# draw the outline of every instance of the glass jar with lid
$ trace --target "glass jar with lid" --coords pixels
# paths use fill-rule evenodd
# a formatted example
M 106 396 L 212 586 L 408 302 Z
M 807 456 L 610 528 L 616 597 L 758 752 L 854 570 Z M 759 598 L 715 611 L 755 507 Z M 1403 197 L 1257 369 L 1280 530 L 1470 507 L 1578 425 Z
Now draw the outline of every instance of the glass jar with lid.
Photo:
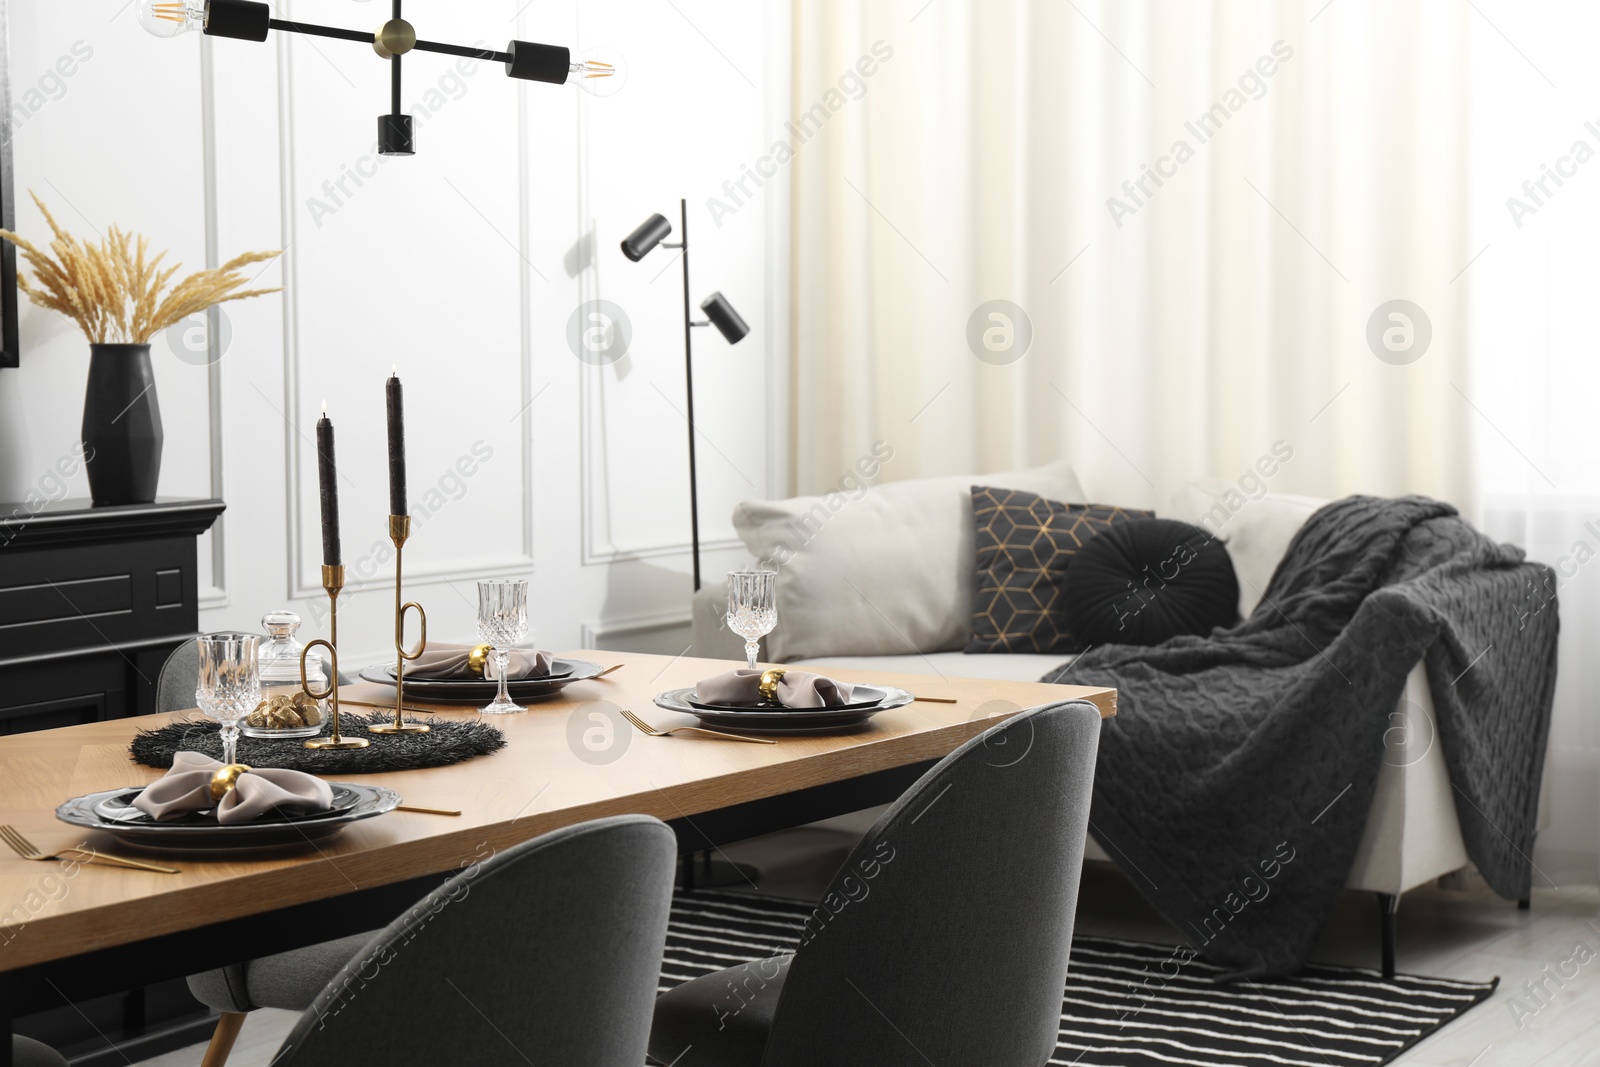
M 263 615 L 262 624 L 269 638 L 259 644 L 258 663 L 261 686 L 261 704 L 246 720 L 242 733 L 259 738 L 284 738 L 313 736 L 321 731 L 325 714 L 322 701 L 311 699 L 301 688 L 300 661 L 304 646 L 295 638 L 302 619 L 292 611 L 278 610 Z M 306 680 L 310 688 L 319 692 L 327 689 L 327 676 L 322 657 L 314 655 L 306 659 Z

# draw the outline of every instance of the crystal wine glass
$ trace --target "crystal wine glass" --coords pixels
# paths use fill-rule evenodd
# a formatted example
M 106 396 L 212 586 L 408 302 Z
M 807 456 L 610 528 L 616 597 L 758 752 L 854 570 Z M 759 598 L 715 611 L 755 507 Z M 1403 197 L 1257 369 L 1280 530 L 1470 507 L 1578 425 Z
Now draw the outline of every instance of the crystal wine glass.
M 743 570 L 730 572 L 727 576 L 728 602 L 726 621 L 730 630 L 744 638 L 748 669 L 754 669 L 759 648 L 759 639 L 775 629 L 777 618 L 775 591 L 776 572 L 768 570 Z
M 524 713 L 527 709 L 510 700 L 508 689 L 508 661 L 511 647 L 528 639 L 527 580 L 482 580 L 477 583 L 479 600 L 478 629 L 480 640 L 493 646 L 499 684 L 498 693 L 494 701 L 478 710 L 486 714 Z
M 202 713 L 220 722 L 224 764 L 235 764 L 240 721 L 254 710 L 260 702 L 260 684 L 258 662 L 258 635 L 239 632 L 218 632 L 197 637 L 198 660 L 196 702 Z

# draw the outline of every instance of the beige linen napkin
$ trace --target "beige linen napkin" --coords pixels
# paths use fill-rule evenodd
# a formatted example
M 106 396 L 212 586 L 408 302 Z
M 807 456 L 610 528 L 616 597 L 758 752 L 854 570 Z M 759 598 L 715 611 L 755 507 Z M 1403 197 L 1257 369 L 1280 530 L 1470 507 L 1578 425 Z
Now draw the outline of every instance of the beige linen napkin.
M 175 754 L 173 765 L 163 777 L 144 789 L 134 801 L 134 806 L 158 821 L 170 820 L 192 812 L 216 808 L 218 823 L 225 825 L 245 823 L 270 813 L 312 813 L 329 809 L 333 799 L 331 787 L 324 781 L 304 772 L 273 768 L 254 769 L 237 777 L 234 788 L 219 802 L 212 799 L 210 789 L 213 773 L 225 765 L 199 752 L 181 750 Z
M 418 659 L 409 664 L 406 670 L 406 677 L 422 680 L 478 680 L 479 676 L 471 671 L 467 660 L 472 646 L 432 643 Z M 508 680 L 519 680 L 544 677 L 551 673 L 554 658 L 547 651 L 511 649 L 508 660 Z M 495 655 L 491 652 L 487 657 L 484 679 L 498 681 Z
M 814 673 L 801 671 L 787 671 L 780 681 L 777 691 L 778 703 L 787 708 L 813 708 L 843 705 L 851 702 L 853 686 Z M 733 705 L 756 704 L 760 701 L 759 682 L 763 671 L 742 668 L 701 681 L 696 687 L 695 696 L 700 702 Z

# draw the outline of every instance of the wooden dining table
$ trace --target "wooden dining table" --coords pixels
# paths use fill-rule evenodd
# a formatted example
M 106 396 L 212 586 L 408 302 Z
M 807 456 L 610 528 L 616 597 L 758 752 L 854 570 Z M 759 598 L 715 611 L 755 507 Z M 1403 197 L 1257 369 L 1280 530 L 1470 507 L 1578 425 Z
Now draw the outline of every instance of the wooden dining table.
M 350 825 L 339 836 L 280 852 L 165 856 L 134 851 L 103 833 L 71 827 L 54 818 L 58 804 L 86 793 L 149 783 L 163 772 L 131 761 L 129 747 L 134 734 L 198 712 L 145 716 L 0 737 L 0 818 L 45 851 L 82 846 L 177 867 L 180 874 L 164 874 L 95 863 L 65 865 L 0 854 L 0 1018 L 6 1034 L 16 1016 L 382 926 L 456 871 L 500 849 L 572 823 L 623 813 L 646 813 L 666 821 L 678 835 L 681 852 L 690 853 L 891 801 L 937 761 L 971 737 L 1023 708 L 1075 699 L 1091 700 L 1105 717 L 1116 713 L 1116 691 L 1108 688 L 831 670 L 841 680 L 896 686 L 926 699 L 880 714 L 850 733 L 785 736 L 770 745 L 683 736 L 654 737 L 618 726 L 618 710 L 627 709 L 659 728 L 693 724 L 693 718 L 653 706 L 653 695 L 726 671 L 737 664 L 696 658 L 581 650 L 560 655 L 620 667 L 606 676 L 572 684 L 522 714 L 493 717 L 508 743 L 499 751 L 445 767 L 343 777 L 392 788 L 408 805 L 461 811 L 458 817 L 398 811 Z M 340 689 L 347 699 L 392 702 L 394 689 L 363 683 Z M 430 705 L 440 719 L 477 715 L 470 707 Z M 0 1067 L 10 1067 L 10 1041 L 0 1039 Z

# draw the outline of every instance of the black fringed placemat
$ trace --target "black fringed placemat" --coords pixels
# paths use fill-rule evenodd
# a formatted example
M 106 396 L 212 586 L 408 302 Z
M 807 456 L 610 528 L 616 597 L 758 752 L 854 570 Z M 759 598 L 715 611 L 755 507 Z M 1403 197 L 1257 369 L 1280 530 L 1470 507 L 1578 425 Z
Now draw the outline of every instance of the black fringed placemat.
M 238 761 L 252 766 L 284 768 L 319 774 L 358 774 L 420 769 L 454 764 L 501 749 L 507 744 L 500 730 L 481 719 L 455 720 L 432 718 L 408 719 L 430 725 L 429 734 L 369 735 L 366 726 L 392 718 L 384 714 L 368 715 L 342 712 L 341 729 L 346 736 L 369 738 L 372 744 L 361 750 L 313 750 L 304 748 L 302 739 L 267 740 L 241 736 L 237 746 Z M 218 724 L 212 720 L 180 720 L 154 730 L 140 730 L 129 748 L 135 762 L 161 769 L 171 768 L 177 750 L 198 751 L 220 761 L 222 750 Z

